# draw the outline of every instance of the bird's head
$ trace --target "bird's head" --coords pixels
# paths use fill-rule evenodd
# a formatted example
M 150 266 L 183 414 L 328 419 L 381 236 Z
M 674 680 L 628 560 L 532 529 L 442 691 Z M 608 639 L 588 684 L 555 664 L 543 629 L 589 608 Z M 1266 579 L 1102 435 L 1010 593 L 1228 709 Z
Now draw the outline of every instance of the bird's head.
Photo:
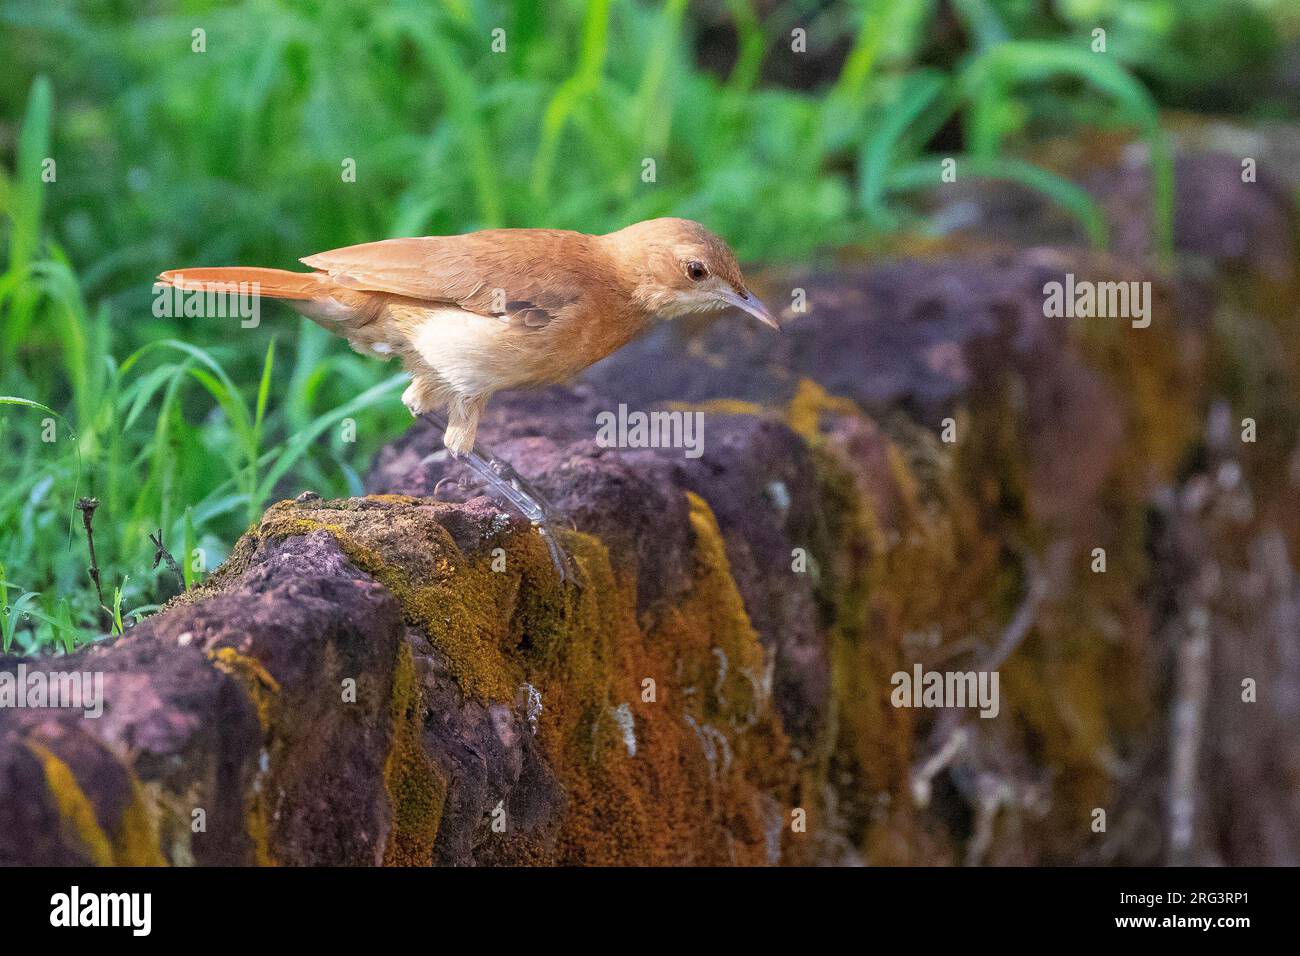
M 733 252 L 723 240 L 695 221 L 676 218 L 659 218 L 638 223 L 602 237 L 612 248 L 625 274 L 634 279 L 633 298 L 648 312 L 667 319 L 734 306 L 779 331 L 780 325 L 761 301 L 748 291 Z

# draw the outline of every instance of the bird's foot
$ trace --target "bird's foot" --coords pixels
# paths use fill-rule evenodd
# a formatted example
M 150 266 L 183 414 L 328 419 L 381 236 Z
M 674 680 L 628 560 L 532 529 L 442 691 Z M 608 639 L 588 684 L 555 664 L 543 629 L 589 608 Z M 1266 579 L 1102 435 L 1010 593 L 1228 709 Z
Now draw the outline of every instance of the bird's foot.
M 534 526 L 546 544 L 553 563 L 562 581 L 571 581 L 580 585 L 581 580 L 573 559 L 560 543 L 555 528 L 566 525 L 576 531 L 576 524 L 568 516 L 554 508 L 536 488 L 524 479 L 512 465 L 495 455 L 486 458 L 487 466 L 497 477 L 498 481 L 510 488 L 520 500 L 528 501 L 527 507 L 517 505 Z M 507 495 L 509 500 L 516 500 Z
M 484 460 L 485 469 L 471 460 L 471 465 L 500 496 L 515 506 L 531 523 L 546 544 L 553 564 L 562 582 L 581 583 L 576 564 L 561 544 L 555 529 L 562 522 L 573 524 L 561 515 L 529 484 L 510 466 L 497 457 Z
M 575 561 L 560 542 L 556 529 L 557 524 L 552 517 L 554 513 L 544 499 L 533 496 L 531 492 L 504 478 L 498 478 L 496 482 L 487 479 L 489 486 L 527 518 L 545 543 L 553 565 L 562 583 L 573 583 L 581 587 L 581 579 Z
M 571 554 L 561 545 L 552 527 L 546 522 L 538 523 L 534 521 L 534 526 L 547 547 L 552 562 L 562 583 L 572 583 L 580 589 L 582 585 L 582 579 L 578 571 L 577 565 Z
M 467 482 L 464 478 L 442 477 L 435 485 L 431 493 L 430 497 L 440 500 L 440 496 L 444 487 L 463 489 L 468 488 L 475 487 L 476 483 Z
M 506 461 L 488 450 L 478 447 L 466 453 L 452 454 L 455 459 L 464 463 L 486 484 L 495 497 L 503 500 L 520 512 L 536 529 L 546 545 L 553 564 L 562 582 L 571 582 L 581 585 L 581 579 L 575 562 L 560 543 L 555 528 L 565 523 L 576 530 L 572 521 L 556 509 Z M 445 423 L 438 415 L 426 413 L 424 417 L 445 430 Z
M 506 482 L 519 492 L 529 498 L 540 509 L 544 523 L 552 526 L 563 525 L 567 526 L 572 530 L 577 530 L 576 524 L 569 516 L 555 508 L 537 488 L 522 477 L 518 471 L 506 461 L 490 453 L 486 458 L 489 467 L 501 480 Z

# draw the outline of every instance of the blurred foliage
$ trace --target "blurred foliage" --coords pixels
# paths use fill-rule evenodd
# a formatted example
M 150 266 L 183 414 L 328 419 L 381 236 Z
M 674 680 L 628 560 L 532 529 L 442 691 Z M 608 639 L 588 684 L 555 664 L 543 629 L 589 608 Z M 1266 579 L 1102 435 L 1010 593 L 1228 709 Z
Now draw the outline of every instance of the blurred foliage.
M 5 648 L 69 647 L 110 627 L 88 581 L 85 539 L 73 506 L 79 495 L 97 496 L 96 549 L 115 617 L 149 610 L 177 587 L 147 537 L 160 528 L 190 584 L 215 564 L 268 500 L 309 487 L 326 495 L 357 493 L 369 455 L 406 425 L 396 369 L 363 358 L 279 306 L 267 305 L 260 328 L 233 330 L 232 320 L 155 317 L 150 282 L 165 267 L 244 263 L 294 268 L 297 255 L 388 236 L 451 233 L 491 226 L 555 226 L 602 232 L 666 213 L 700 219 L 731 240 L 743 259 L 805 259 L 915 223 L 897 195 L 938 181 L 938 156 L 969 150 L 973 174 L 1017 179 L 1074 211 L 1095 243 L 1105 243 L 1104 223 L 1078 188 L 1011 155 L 1024 138 L 1080 124 L 1133 128 L 1162 156 L 1155 97 L 1169 105 L 1279 112 L 1263 92 L 1282 46 L 1297 35 L 1294 5 L 1277 0 L 861 0 L 847 4 L 802 0 L 480 2 L 120 2 L 0 1 L 0 397 L 0 555 L 0 600 Z M 1107 28 L 1112 56 L 1096 58 L 1087 47 L 1097 25 Z M 791 50 L 794 28 L 806 29 L 807 53 Z
M 1145 81 L 1160 100 L 1168 105 L 1210 111 L 1249 111 L 1259 114 L 1293 112 L 1296 106 L 1273 88 L 1281 39 L 1288 34 L 1293 37 L 1300 26 L 1300 5 L 1293 0 L 1062 0 L 1060 7 L 1064 20 L 1080 28 L 1099 23 L 1108 26 L 1115 56 Z

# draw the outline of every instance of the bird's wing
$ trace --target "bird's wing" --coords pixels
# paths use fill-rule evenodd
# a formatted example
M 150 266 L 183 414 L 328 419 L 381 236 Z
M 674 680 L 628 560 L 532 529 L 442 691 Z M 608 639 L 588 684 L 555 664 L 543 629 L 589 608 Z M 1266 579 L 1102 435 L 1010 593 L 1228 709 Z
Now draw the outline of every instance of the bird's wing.
M 390 239 L 343 248 L 303 258 L 302 263 L 329 275 L 338 286 L 361 291 L 382 292 L 428 301 L 451 303 L 472 312 L 496 317 L 527 328 L 539 328 L 578 306 L 589 285 L 583 278 L 593 267 L 590 237 L 556 230 L 491 230 L 461 236 Z

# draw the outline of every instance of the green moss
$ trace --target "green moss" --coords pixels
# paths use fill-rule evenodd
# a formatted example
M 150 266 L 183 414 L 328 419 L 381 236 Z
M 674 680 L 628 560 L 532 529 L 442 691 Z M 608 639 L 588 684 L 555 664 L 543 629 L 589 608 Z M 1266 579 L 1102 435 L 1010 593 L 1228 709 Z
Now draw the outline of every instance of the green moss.
M 584 558 L 591 577 L 571 621 L 573 629 L 546 647 L 529 679 L 543 691 L 545 705 L 539 734 L 569 798 L 556 861 L 581 864 L 762 863 L 766 860 L 763 836 L 774 792 L 784 807 L 792 794 L 788 743 L 770 706 L 764 682 L 765 656 L 732 578 L 722 537 L 706 501 L 687 493 L 695 545 L 692 589 L 679 606 L 665 609 L 646 631 L 636 617 L 635 581 L 616 579 L 599 542 L 591 542 Z M 653 681 L 653 700 L 646 699 L 648 682 Z M 621 707 L 625 724 L 614 718 Z
M 280 538 L 325 531 L 335 538 L 350 561 L 385 585 L 395 595 L 409 623 L 422 629 L 448 659 L 451 670 L 466 693 L 478 700 L 510 700 L 521 679 L 519 669 L 507 657 L 501 639 L 519 585 L 520 573 L 494 573 L 491 552 L 466 557 L 436 519 L 449 506 L 398 496 L 354 499 L 366 506 L 332 507 L 316 503 L 304 508 L 287 501 L 267 511 L 258 532 L 264 538 Z M 537 582 L 553 574 L 543 543 L 532 533 L 502 535 L 501 544 L 508 552 L 507 562 Z M 553 586 L 553 601 L 564 604 L 563 592 L 557 580 Z M 376 510 L 385 512 L 379 521 Z
M 403 643 L 399 650 L 393 676 L 391 746 L 384 770 L 384 780 L 393 821 L 384 855 L 384 865 L 425 866 L 430 865 L 447 792 L 447 783 L 437 771 L 423 750 L 420 740 L 423 718 L 421 691 L 409 645 Z

